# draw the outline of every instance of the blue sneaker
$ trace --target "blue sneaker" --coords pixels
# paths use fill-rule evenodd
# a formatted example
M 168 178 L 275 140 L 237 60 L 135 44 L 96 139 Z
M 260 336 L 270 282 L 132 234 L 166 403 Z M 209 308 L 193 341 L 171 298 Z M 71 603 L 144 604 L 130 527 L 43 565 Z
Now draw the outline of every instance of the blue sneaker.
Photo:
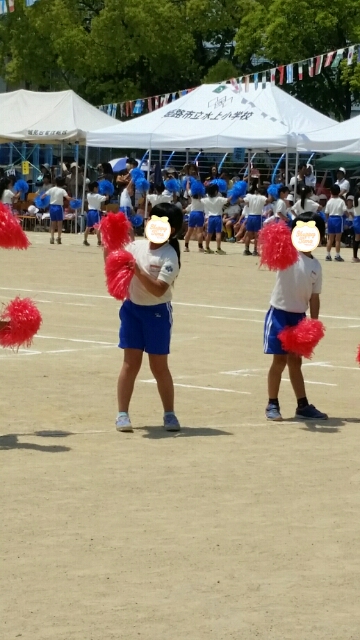
M 122 413 L 124 414 L 119 414 L 117 418 L 115 423 L 116 425 L 116 430 L 120 432 L 133 432 L 133 428 L 128 414 Z
M 318 410 L 312 405 L 309 404 L 305 407 L 301 409 L 299 408 L 296 409 L 296 417 L 306 420 L 328 420 L 328 415 Z
M 281 415 L 279 406 L 275 404 L 269 404 L 266 408 L 266 417 L 268 420 L 275 421 L 282 421 L 282 417 Z
M 169 413 L 164 415 L 164 427 L 166 431 L 172 432 L 176 432 L 180 431 L 180 424 L 175 414 L 173 413 Z

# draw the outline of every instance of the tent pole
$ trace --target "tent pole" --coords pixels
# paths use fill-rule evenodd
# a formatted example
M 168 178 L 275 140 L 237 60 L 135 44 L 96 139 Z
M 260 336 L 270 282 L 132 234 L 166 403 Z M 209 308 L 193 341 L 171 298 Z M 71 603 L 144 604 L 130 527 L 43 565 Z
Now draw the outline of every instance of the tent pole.
M 64 146 L 63 141 L 61 141 L 60 148 L 60 174 L 59 174 L 62 178 L 63 174 L 63 169 L 64 151 Z
M 78 172 L 79 152 L 79 144 L 76 140 L 75 145 L 75 160 L 76 164 L 75 183 L 75 196 L 74 196 L 77 200 L 78 196 Z
M 251 171 L 251 151 L 249 148 L 248 153 L 248 184 L 250 187 Z
M 82 222 L 84 217 L 85 203 L 86 184 L 86 180 L 88 161 L 88 147 L 86 144 L 85 151 L 84 172 L 84 177 L 83 181 L 82 194 L 81 215 L 81 220 Z M 76 226 L 77 224 L 77 209 L 76 211 Z M 76 227 L 76 232 L 77 230 L 77 225 Z M 81 227 L 83 226 L 81 223 Z
M 162 158 L 163 154 L 162 150 L 160 150 L 159 154 L 159 158 L 160 170 L 162 166 Z
M 285 186 L 287 186 L 289 182 L 289 150 L 290 149 L 286 148 L 285 163 Z
M 150 147 L 149 152 L 148 160 L 148 164 L 147 179 L 149 183 L 150 181 L 151 161 L 151 155 L 152 157 L 151 149 Z M 148 204 L 147 195 L 146 193 L 145 200 L 145 205 L 144 220 L 147 221 L 148 217 Z
M 295 173 L 294 195 L 294 204 L 296 201 L 297 191 L 298 173 L 299 158 L 299 154 L 297 150 L 296 152 Z

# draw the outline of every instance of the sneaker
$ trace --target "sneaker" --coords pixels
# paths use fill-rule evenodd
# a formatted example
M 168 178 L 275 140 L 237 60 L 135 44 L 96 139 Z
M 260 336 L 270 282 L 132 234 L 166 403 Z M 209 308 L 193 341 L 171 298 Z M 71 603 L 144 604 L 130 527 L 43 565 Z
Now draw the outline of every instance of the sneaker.
M 190 251 L 188 247 L 185 247 L 184 250 L 184 252 L 189 252 Z
M 250 253 L 249 249 L 245 249 L 243 253 L 244 256 L 248 256 L 251 255 L 251 251 Z
M 221 249 L 217 249 L 215 253 L 218 255 L 226 255 L 226 252 L 224 251 L 220 248 Z
M 340 255 L 336 255 L 334 259 L 335 261 L 340 262 L 344 262 L 344 260 Z
M 232 238 L 228 238 L 226 241 L 230 243 L 235 243 L 236 241 L 234 237 L 230 237 Z
M 83 245 L 88 246 L 90 246 L 90 243 L 86 240 L 84 240 L 83 243 Z
M 259 254 L 256 250 L 251 254 L 254 256 L 259 256 Z
M 209 254 L 214 254 L 214 251 L 209 248 L 205 248 L 204 251 L 204 253 Z
M 176 432 L 180 431 L 180 425 L 178 420 L 175 414 L 174 413 L 170 413 L 165 415 L 164 416 L 164 427 L 166 431 L 172 432 Z
M 203 247 L 199 247 L 198 250 L 200 253 L 204 253 L 204 251 Z
M 54 242 L 54 238 L 50 238 L 50 244 L 52 244 L 53 245 L 55 241 Z
M 62 243 L 61 238 L 57 238 L 56 241 L 58 245 L 61 245 Z
M 352 260 L 353 263 L 359 263 L 360 261 L 360 259 L 358 258 L 353 257 Z
M 102 242 L 100 241 L 98 241 L 97 244 L 98 247 L 102 247 Z
M 327 261 L 332 261 L 332 259 L 331 255 L 327 255 L 325 259 Z
M 116 420 L 115 425 L 116 423 L 116 430 L 120 432 L 133 432 L 133 430 L 130 419 L 128 414 L 124 415 L 119 415 Z
M 270 404 L 266 407 L 266 411 L 265 411 L 267 419 L 273 421 L 282 421 L 282 417 L 281 415 L 279 406 L 275 404 Z
M 296 417 L 307 420 L 326 420 L 328 419 L 328 415 L 318 410 L 312 405 L 311 406 L 310 404 L 305 407 L 301 409 L 299 408 L 296 409 Z

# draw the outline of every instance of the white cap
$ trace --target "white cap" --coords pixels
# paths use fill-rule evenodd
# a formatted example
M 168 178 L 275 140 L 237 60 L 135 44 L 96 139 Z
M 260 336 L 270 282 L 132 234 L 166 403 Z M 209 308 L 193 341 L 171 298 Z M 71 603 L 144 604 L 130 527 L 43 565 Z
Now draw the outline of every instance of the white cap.
M 290 202 L 294 202 L 294 198 L 293 194 L 288 194 L 286 198 L 286 200 Z
M 71 168 L 76 168 L 77 167 L 77 163 L 76 162 L 72 162 L 74 163 L 71 163 L 70 168 L 73 169 Z
M 314 201 L 314 202 L 318 202 L 319 200 L 318 196 L 314 195 L 312 195 L 310 199 Z
M 354 196 L 352 195 L 347 195 L 346 198 L 346 200 L 350 200 L 354 201 Z
M 345 176 L 346 174 L 346 172 L 345 168 L 341 167 L 339 167 L 338 171 L 342 172 Z
M 30 215 L 34 215 L 38 213 L 39 211 L 39 209 L 33 205 L 30 205 L 28 208 L 28 212 Z

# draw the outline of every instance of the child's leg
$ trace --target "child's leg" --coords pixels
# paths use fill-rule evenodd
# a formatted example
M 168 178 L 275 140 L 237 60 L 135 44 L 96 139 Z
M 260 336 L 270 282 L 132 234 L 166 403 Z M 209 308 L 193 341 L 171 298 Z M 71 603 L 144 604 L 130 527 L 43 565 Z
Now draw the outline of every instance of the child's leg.
M 278 401 L 278 398 L 281 380 L 282 374 L 286 366 L 287 362 L 287 355 L 274 355 L 272 363 L 268 373 L 268 396 L 270 401 Z
M 188 246 L 192 235 L 194 230 L 192 227 L 188 227 L 188 230 L 186 234 L 184 239 L 185 243 L 185 250 L 189 250 Z
M 229 239 L 233 237 L 233 222 L 230 220 L 229 220 L 225 222 L 225 227 L 227 235 L 227 236 Z
M 57 227 L 58 239 L 62 238 L 61 237 L 62 231 L 63 221 L 58 221 L 57 223 Z
M 203 227 L 197 227 L 196 229 L 196 233 L 197 237 L 199 250 L 203 250 L 203 238 L 204 234 L 203 231 Z
M 301 400 L 306 399 L 305 385 L 301 367 L 302 367 L 302 360 L 299 356 L 292 354 L 288 354 L 287 358 L 287 362 L 289 371 L 289 376 L 297 401 Z
M 254 252 L 257 253 L 258 240 L 258 236 L 259 234 L 257 231 L 254 235 Z
M 172 377 L 168 365 L 168 355 L 159 355 L 149 354 L 149 363 L 151 371 L 156 380 L 159 393 L 165 413 L 169 413 L 174 411 L 174 387 Z
M 220 248 L 221 250 L 221 245 L 222 233 L 220 232 L 221 233 L 216 233 L 216 241 L 218 251 Z
M 84 234 L 84 242 L 87 242 L 88 236 L 90 231 L 90 227 L 86 227 Z
M 328 255 L 330 255 L 332 246 L 334 241 L 335 235 L 333 234 L 329 234 L 328 236 L 328 240 L 326 248 L 327 250 Z
M 57 226 L 57 222 L 51 221 L 50 225 L 50 229 L 51 239 L 53 242 L 55 233 Z
M 96 234 L 97 236 L 98 246 L 101 246 L 101 234 L 99 230 L 100 229 L 97 229 Z
M 358 259 L 358 252 L 360 241 L 360 234 L 355 234 L 355 236 L 353 246 L 353 258 L 356 262 Z
M 209 249 L 210 247 L 210 243 L 212 235 L 211 233 L 207 233 L 206 236 L 206 249 Z
M 338 255 L 340 254 L 341 242 L 341 238 L 342 234 L 340 233 L 335 235 L 335 246 L 336 254 Z
M 141 366 L 143 354 L 143 351 L 136 349 L 124 349 L 124 361 L 119 375 L 117 388 L 118 404 L 119 412 L 123 412 L 128 413 L 130 402 L 133 392 L 135 381 Z

